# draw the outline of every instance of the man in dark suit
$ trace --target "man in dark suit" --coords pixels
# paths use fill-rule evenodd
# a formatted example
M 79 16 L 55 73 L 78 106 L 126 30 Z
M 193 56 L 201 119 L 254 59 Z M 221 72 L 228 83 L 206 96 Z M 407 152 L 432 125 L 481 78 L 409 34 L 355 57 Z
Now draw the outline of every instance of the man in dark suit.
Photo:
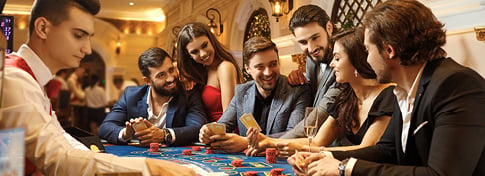
M 393 82 L 397 83 L 395 90 L 397 101 L 395 111 L 387 129 L 379 143 L 375 146 L 352 151 L 340 152 L 324 152 L 317 154 L 300 153 L 287 159 L 294 166 L 298 163 L 305 167 L 305 163 L 297 162 L 295 158 L 307 157 L 307 161 L 312 162 L 308 166 L 308 174 L 313 175 L 467 175 L 485 175 L 485 115 L 485 80 L 474 71 L 457 63 L 450 58 L 445 58 L 446 52 L 441 48 L 445 43 L 446 35 L 443 26 L 426 6 L 415 0 L 389 0 L 379 5 L 372 11 L 366 14 L 364 21 L 365 31 L 365 38 L 364 43 L 369 52 L 368 61 L 377 74 L 377 79 L 381 82 Z M 294 172 L 302 172 L 297 166 Z
M 100 126 L 98 134 L 101 138 L 107 139 L 110 143 L 119 144 L 125 144 L 129 139 L 136 138 L 140 140 L 140 144 L 145 146 L 151 143 L 159 143 L 176 146 L 185 145 L 196 141 L 198 132 L 202 125 L 206 123 L 206 119 L 200 95 L 195 89 L 186 93 L 179 80 L 179 75 L 168 54 L 163 50 L 159 48 L 150 48 L 139 57 L 138 65 L 143 75 L 146 85 L 134 87 L 128 87 Z M 146 125 L 146 129 L 135 131 L 134 126 L 140 123 Z M 137 121 L 140 116 L 144 120 Z
M 214 135 L 206 125 L 200 129 L 199 140 L 203 143 L 211 143 L 211 146 L 229 152 L 241 152 L 249 146 L 245 136 L 248 129 L 243 124 L 240 119 L 243 114 L 252 114 L 262 130 L 262 133 L 273 137 L 277 137 L 293 127 L 304 118 L 305 109 L 310 103 L 309 93 L 307 85 L 299 86 L 291 86 L 284 75 L 280 75 L 278 52 L 275 44 L 269 39 L 262 37 L 254 37 L 245 42 L 243 50 L 243 62 L 248 73 L 252 76 L 253 80 L 246 83 L 237 85 L 235 89 L 235 94 L 229 106 L 225 111 L 217 123 L 224 124 L 228 133 L 223 135 Z M 233 131 L 237 127 L 240 134 L 229 133 Z

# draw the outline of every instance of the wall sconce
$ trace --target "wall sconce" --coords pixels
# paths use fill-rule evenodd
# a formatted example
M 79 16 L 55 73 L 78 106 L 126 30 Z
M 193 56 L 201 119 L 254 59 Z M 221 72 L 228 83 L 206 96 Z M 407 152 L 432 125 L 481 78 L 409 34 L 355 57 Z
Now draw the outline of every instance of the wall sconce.
M 121 41 L 120 43 L 120 38 L 119 35 L 116 43 L 116 47 L 115 51 L 118 56 L 120 53 Z
M 474 28 L 476 35 L 476 37 L 478 41 L 485 41 L 485 26 L 478 26 L 480 27 L 476 27 Z
M 209 8 L 206 12 L 206 17 L 210 20 L 210 24 L 209 22 L 208 26 L 211 32 L 218 36 L 220 36 L 223 32 L 223 25 L 221 21 L 221 16 L 220 12 L 216 9 L 212 8 Z M 219 33 L 216 32 L 217 26 L 217 25 L 214 21 L 215 17 L 216 19 L 216 14 L 218 15 L 219 23 Z
M 283 14 L 288 14 L 293 8 L 293 0 L 269 0 L 270 4 L 271 2 L 272 12 L 272 16 L 276 17 L 276 22 L 280 21 L 279 20 L 279 17 L 283 16 Z

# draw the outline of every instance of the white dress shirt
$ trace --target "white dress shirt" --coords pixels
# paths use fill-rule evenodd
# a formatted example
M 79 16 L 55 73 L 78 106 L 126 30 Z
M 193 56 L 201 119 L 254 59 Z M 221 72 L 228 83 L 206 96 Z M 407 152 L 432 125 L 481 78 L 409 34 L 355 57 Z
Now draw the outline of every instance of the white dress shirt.
M 86 101 L 86 106 L 90 108 L 102 108 L 106 106 L 107 104 L 106 96 L 104 88 L 103 88 L 96 84 L 96 85 L 92 87 L 90 86 L 85 88 L 84 93 L 85 93 Z
M 82 144 L 64 131 L 60 125 L 54 112 L 51 112 L 51 104 L 44 87 L 54 76 L 42 61 L 28 46 L 24 44 L 15 55 L 22 57 L 32 70 L 37 80 L 37 81 L 28 73 L 18 68 L 6 68 L 3 82 L 4 86 L 0 119 L 0 129 L 17 128 L 23 128 L 25 131 L 25 156 L 47 175 L 70 175 L 73 173 L 79 173 L 79 175 L 94 175 L 94 173 L 111 172 L 141 172 L 145 175 L 150 175 L 144 158 L 127 158 L 114 156 L 109 154 L 95 153 L 90 151 Z

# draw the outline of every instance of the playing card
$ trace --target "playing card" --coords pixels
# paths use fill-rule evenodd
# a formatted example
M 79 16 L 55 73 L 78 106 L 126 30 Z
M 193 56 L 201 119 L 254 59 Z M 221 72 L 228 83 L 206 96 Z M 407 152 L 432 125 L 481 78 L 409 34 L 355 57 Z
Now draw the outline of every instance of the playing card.
M 258 131 L 262 131 L 259 125 L 254 118 L 252 114 L 245 114 L 240 117 L 240 120 L 244 125 L 247 129 L 252 128 L 250 127 L 258 129 Z
M 138 131 L 143 130 L 147 128 L 146 123 L 145 125 L 144 120 L 139 120 L 141 121 L 138 121 L 132 124 L 133 127 L 135 131 Z
M 207 124 L 208 128 L 217 135 L 224 135 L 226 132 L 225 125 L 216 123 L 211 123 Z

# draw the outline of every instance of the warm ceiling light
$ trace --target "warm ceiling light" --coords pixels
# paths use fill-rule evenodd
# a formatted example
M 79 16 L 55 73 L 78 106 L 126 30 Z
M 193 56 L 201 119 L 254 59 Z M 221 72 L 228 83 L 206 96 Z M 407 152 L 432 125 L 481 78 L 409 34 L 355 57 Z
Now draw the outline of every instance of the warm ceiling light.
M 129 5 L 132 6 L 134 5 L 134 2 L 129 2 Z

